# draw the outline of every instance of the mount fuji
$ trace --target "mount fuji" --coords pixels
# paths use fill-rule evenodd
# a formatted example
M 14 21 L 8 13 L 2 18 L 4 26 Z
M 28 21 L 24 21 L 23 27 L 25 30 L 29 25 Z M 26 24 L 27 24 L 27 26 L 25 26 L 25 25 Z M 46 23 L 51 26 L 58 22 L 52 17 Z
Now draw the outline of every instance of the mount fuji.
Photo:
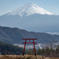
M 59 32 L 59 27 L 58 29 L 59 25 L 59 15 L 55 15 L 52 13 L 40 7 L 35 4 L 31 3 L 29 3 L 21 7 L 6 14 L 0 16 L 0 25 L 2 26 L 13 27 L 17 27 L 21 29 L 24 29 L 29 31 L 40 32 Z
M 46 14 L 49 15 L 53 15 L 53 13 L 47 11 L 40 7 L 35 4 L 31 3 L 29 3 L 25 5 L 24 6 L 13 11 L 8 14 L 11 15 L 18 15 L 23 16 L 26 12 L 26 16 L 28 16 L 34 14 L 44 14 L 42 15 Z

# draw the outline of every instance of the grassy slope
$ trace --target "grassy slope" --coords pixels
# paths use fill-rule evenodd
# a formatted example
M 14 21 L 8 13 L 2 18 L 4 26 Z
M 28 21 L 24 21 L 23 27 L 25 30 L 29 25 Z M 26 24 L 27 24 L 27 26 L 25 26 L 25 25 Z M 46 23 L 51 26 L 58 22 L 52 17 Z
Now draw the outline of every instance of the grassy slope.
M 0 59 L 59 59 L 59 57 L 53 57 L 49 58 L 51 57 L 46 57 L 38 55 L 37 56 L 31 55 L 24 55 L 26 56 L 18 55 L 7 55 L 3 56 L 5 55 L 0 55 Z

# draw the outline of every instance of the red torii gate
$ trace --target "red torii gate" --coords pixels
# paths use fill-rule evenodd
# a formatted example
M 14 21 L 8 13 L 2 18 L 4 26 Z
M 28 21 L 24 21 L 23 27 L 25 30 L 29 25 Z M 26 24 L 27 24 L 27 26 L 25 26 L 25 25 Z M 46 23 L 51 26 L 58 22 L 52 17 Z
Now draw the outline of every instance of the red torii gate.
M 37 38 L 25 38 L 21 39 L 26 41 L 22 43 L 23 45 L 24 43 L 24 47 L 23 54 L 24 56 L 25 48 L 26 44 L 33 44 L 34 48 L 35 57 L 36 55 L 35 44 L 37 44 L 37 42 L 34 42 L 34 39 L 35 40 L 37 40 Z M 33 40 L 33 43 L 32 41 L 31 43 L 30 40 L 31 40 Z M 29 42 L 27 42 L 28 39 L 29 41 Z

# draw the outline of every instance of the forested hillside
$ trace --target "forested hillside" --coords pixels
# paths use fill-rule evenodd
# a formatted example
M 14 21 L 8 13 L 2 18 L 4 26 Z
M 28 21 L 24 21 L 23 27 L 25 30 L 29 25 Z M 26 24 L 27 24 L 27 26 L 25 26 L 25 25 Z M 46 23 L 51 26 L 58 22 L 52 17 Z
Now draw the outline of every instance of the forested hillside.
M 0 54 L 10 54 L 8 55 L 13 54 L 14 54 L 18 55 L 23 53 L 23 48 L 19 48 L 21 47 L 11 45 L 0 41 Z
M 59 41 L 59 35 L 53 35 L 45 33 L 35 32 L 28 32 L 28 31 L 16 28 L 5 27 L 1 27 L 0 25 L 0 41 L 7 42 L 5 43 L 13 44 L 17 43 L 18 44 L 22 44 L 22 38 L 37 38 L 37 43 L 46 43 L 54 41 Z

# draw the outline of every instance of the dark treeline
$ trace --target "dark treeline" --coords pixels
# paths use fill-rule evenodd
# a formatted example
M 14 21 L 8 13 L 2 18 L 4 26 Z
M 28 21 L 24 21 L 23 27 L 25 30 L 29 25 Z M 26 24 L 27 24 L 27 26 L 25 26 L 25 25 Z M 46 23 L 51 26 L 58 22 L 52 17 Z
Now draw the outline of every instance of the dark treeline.
M 18 55 L 23 53 L 23 48 L 17 47 L 19 46 L 15 46 L 2 42 L 0 42 L 0 54 L 4 55 L 5 54 L 10 54 L 8 55 L 13 54 L 14 54 Z
M 55 50 L 51 48 L 50 48 L 46 47 L 48 48 L 38 49 L 36 53 L 38 55 L 40 55 L 48 57 L 59 57 L 59 46 L 55 49 L 57 50 Z M 32 55 L 34 54 L 34 49 L 31 49 L 27 51 L 27 54 Z
M 2 42 L 0 42 L 0 54 L 4 55 L 5 54 L 11 55 L 12 54 L 19 55 L 23 54 L 23 48 L 17 47 L 19 46 L 15 46 Z M 45 47 L 47 48 L 40 49 L 36 49 L 36 54 L 39 55 L 51 57 L 59 57 L 59 45 L 55 50 L 51 48 Z M 26 49 L 25 52 L 25 54 L 32 55 L 34 55 L 34 49 Z

